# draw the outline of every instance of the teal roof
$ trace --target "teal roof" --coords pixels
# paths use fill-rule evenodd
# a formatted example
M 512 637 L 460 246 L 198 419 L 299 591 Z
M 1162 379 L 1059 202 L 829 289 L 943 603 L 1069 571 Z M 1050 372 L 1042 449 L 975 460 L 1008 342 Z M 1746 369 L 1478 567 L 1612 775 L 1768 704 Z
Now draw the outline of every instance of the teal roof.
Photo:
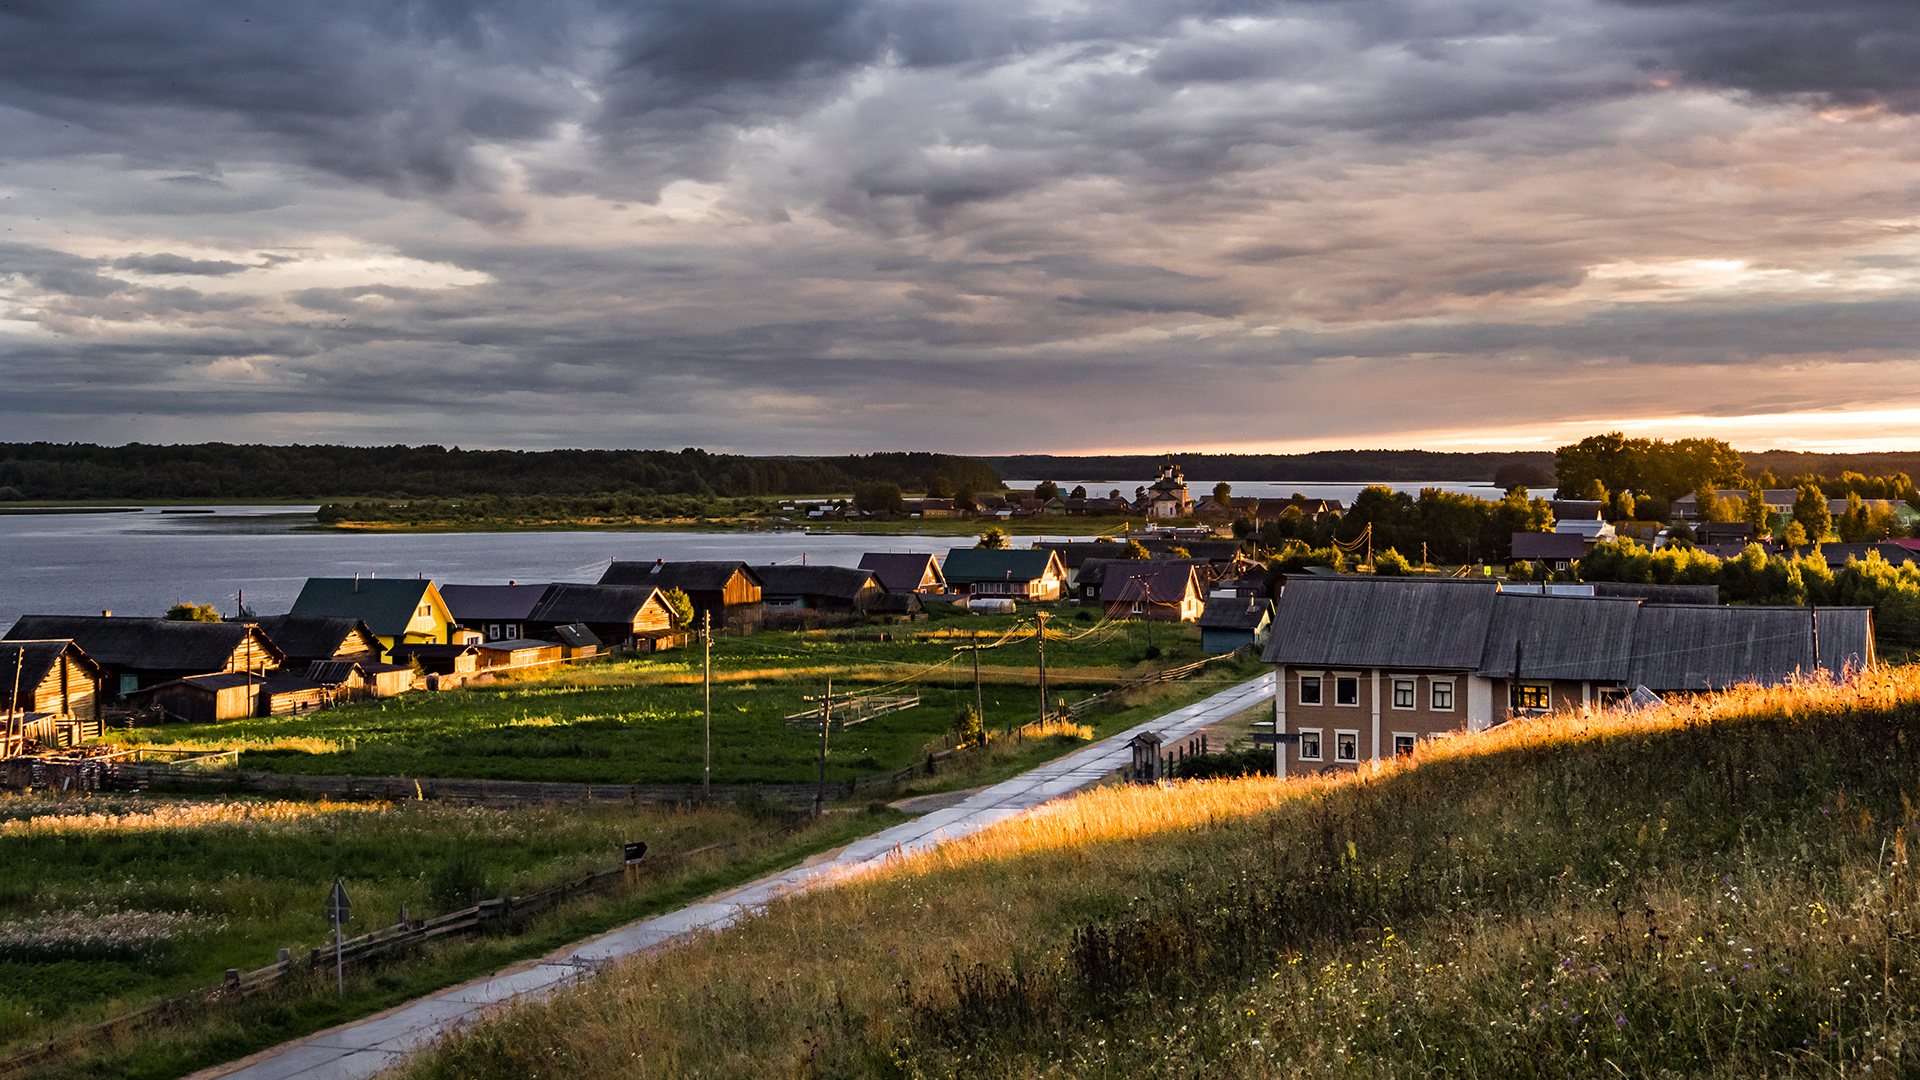
M 1050 562 L 1057 557 L 1051 549 L 1005 549 L 959 548 L 950 550 L 942 572 L 950 585 L 964 585 L 987 581 L 1031 581 L 1044 577 Z
M 403 634 L 433 582 L 422 579 L 398 579 L 308 578 L 289 614 L 299 615 L 352 617 L 364 621 L 378 636 L 391 637 Z

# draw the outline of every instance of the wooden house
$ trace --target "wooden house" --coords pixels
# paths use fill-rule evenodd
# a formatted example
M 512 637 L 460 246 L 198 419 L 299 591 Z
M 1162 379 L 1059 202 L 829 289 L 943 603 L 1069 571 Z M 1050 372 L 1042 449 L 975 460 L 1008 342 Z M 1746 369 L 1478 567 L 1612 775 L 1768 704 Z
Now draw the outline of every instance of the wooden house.
M 0 700 L 5 700 L 7 713 L 41 713 L 56 717 L 89 720 L 99 720 L 102 688 L 108 673 L 69 638 L 44 640 L 10 640 L 0 643 Z
M 1202 650 L 1209 654 L 1223 654 L 1252 645 L 1264 645 L 1269 635 L 1273 603 L 1264 597 L 1210 597 L 1197 622 L 1202 634 Z
M 480 668 L 485 669 L 522 668 L 561 663 L 565 658 L 565 650 L 560 643 L 528 638 L 515 638 L 484 642 L 478 645 Z
M 602 643 L 652 652 L 685 644 L 687 629 L 680 626 L 661 589 L 645 586 L 558 583 L 551 585 L 526 622 L 534 634 L 545 639 L 562 625 L 583 625 Z
M 460 626 L 481 633 L 483 642 L 530 637 L 530 614 L 549 590 L 546 584 L 523 585 L 511 583 L 504 585 L 463 585 L 451 584 L 440 586 L 440 592 L 455 622 Z
M 584 623 L 556 625 L 546 636 L 557 643 L 562 647 L 565 658 L 572 660 L 591 658 L 604 651 L 604 642 Z
M 246 623 L 214 623 L 103 616 L 63 616 L 33 615 L 21 617 L 6 634 L 5 640 L 70 639 L 111 676 L 103 686 L 107 700 L 116 700 L 139 689 L 185 677 L 227 671 L 251 671 L 260 673 L 283 666 L 285 655 L 257 626 Z
M 769 615 L 778 612 L 810 612 L 820 614 L 847 614 L 869 611 L 886 593 L 873 571 L 826 565 L 772 565 L 755 568 L 763 584 L 762 597 Z
M 378 660 L 383 649 L 380 638 L 363 620 L 344 616 L 316 616 L 287 614 L 260 618 L 255 622 L 286 656 L 285 666 L 290 670 L 301 670 L 315 662 L 333 660 L 356 662 Z
M 913 593 L 944 593 L 947 586 L 938 561 L 931 553 L 863 553 L 858 569 L 872 572 L 883 589 L 892 594 Z
M 416 660 L 421 672 L 429 675 L 454 676 L 463 679 L 478 672 L 479 664 L 479 652 L 477 646 L 460 644 L 421 643 L 396 645 L 389 651 L 396 662 L 411 667 Z
M 1100 601 L 1108 618 L 1180 622 L 1196 622 L 1205 608 L 1205 593 L 1200 581 L 1198 568 L 1184 561 L 1168 560 L 1128 560 L 1108 564 L 1101 589 Z
M 360 700 L 372 696 L 372 688 L 366 668 L 358 661 L 333 660 L 329 661 L 316 661 L 307 666 L 305 680 L 324 687 L 334 702 Z
M 714 631 L 746 635 L 758 631 L 764 619 L 763 585 L 755 570 L 740 561 L 651 561 L 614 561 L 600 579 L 600 584 L 656 588 L 663 592 L 679 589 L 689 597 L 695 613 L 686 631 L 699 632 L 703 616 L 711 616 Z
M 1272 631 L 1263 656 L 1277 671 L 1276 732 L 1299 734 L 1299 743 L 1278 756 L 1279 770 L 1351 767 L 1411 752 L 1419 740 L 1456 731 L 1478 731 L 1512 718 L 1551 710 L 1603 708 L 1644 687 L 1653 694 L 1703 692 L 1748 683 L 1773 685 L 1818 668 L 1835 674 L 1876 665 L 1870 608 L 1821 608 L 1817 644 L 1809 609 L 1647 603 L 1635 597 L 1617 598 L 1510 593 L 1487 579 L 1408 579 L 1290 576 L 1275 606 Z
M 371 697 L 380 698 L 396 696 L 414 688 L 415 674 L 410 665 L 386 663 L 362 663 L 361 667 L 366 681 L 366 688 Z
M 332 706 L 335 700 L 328 687 L 320 683 L 297 676 L 286 674 L 275 674 L 262 681 L 259 692 L 258 715 L 269 716 L 291 715 Z
M 374 631 L 390 658 L 396 645 L 449 643 L 454 620 L 434 583 L 424 579 L 308 578 L 290 612 L 294 615 L 348 617 L 363 621 Z
M 1074 598 L 1084 604 L 1100 604 L 1108 574 L 1118 569 L 1123 570 L 1127 567 L 1144 565 L 1148 562 L 1158 566 L 1190 566 L 1202 580 L 1203 586 L 1209 583 L 1210 564 L 1206 560 L 1197 558 L 1174 559 L 1131 560 L 1115 558 L 1087 558 L 1081 565 L 1074 579 Z
M 949 587 L 969 598 L 984 597 L 1034 601 L 1053 601 L 1061 598 L 1066 575 L 1058 555 L 1044 548 L 1019 550 L 1008 549 L 958 548 L 950 551 L 942 568 Z

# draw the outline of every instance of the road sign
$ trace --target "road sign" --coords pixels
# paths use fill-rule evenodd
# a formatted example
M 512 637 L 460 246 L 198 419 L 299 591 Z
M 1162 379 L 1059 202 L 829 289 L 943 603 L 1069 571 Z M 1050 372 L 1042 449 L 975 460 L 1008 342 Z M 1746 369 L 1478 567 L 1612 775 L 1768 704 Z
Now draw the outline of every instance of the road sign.
M 1254 745 L 1274 745 L 1278 744 L 1297 745 L 1301 740 L 1301 735 L 1297 733 L 1287 733 L 1277 734 L 1256 732 L 1253 736 Z
M 327 901 L 327 916 L 330 923 L 343 924 L 351 920 L 351 905 L 340 879 L 336 880 Z
M 626 865 L 631 866 L 640 862 L 648 849 L 648 845 L 644 842 L 632 842 L 624 845 L 625 861 Z

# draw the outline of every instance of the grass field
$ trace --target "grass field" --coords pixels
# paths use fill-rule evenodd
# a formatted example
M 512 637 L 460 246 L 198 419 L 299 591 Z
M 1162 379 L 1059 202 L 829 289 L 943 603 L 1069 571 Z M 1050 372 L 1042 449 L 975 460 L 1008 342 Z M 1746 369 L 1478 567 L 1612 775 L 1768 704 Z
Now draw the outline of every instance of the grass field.
M 700 653 L 692 649 L 604 662 L 537 677 L 436 693 L 421 693 L 298 716 L 199 726 L 165 725 L 131 732 L 134 741 L 242 749 L 241 768 L 292 773 L 471 778 L 600 783 L 697 783 L 701 780 L 703 711 Z M 920 692 L 922 705 L 852 726 L 828 739 L 828 777 L 837 780 L 890 772 L 922 760 L 974 698 L 971 654 L 960 646 L 979 631 L 982 649 L 982 698 L 988 728 L 1010 728 L 1038 717 L 1038 644 L 1030 634 L 1006 638 L 1023 620 L 998 616 L 843 632 L 775 633 L 716 640 L 713 652 L 713 783 L 808 783 L 818 776 L 819 738 L 816 730 L 786 727 L 783 717 L 807 710 L 832 677 L 837 692 Z M 1068 608 L 1052 621 L 1057 634 L 1047 642 L 1050 699 L 1076 699 L 1115 686 L 1126 675 L 1200 657 L 1194 628 L 1077 622 Z M 1247 678 L 1255 666 L 1222 662 L 1218 678 Z M 884 628 L 901 640 L 873 641 Z M 1104 732 L 1106 720 L 1088 720 Z
M 280 946 L 299 954 L 330 939 L 322 903 L 336 875 L 344 880 L 355 909 L 348 935 L 393 923 L 402 905 L 423 918 L 498 895 L 524 893 L 620 863 L 623 842 L 646 839 L 652 859 L 670 859 L 636 886 L 578 899 L 515 929 L 434 944 L 416 955 L 350 974 L 345 1001 L 336 999 L 330 970 L 218 1009 L 187 1024 L 57 1062 L 41 1076 L 177 1076 L 392 1004 L 744 881 L 905 818 L 895 812 L 836 814 L 796 832 L 783 832 L 780 821 L 729 807 L 679 811 L 622 806 L 493 810 L 423 803 L 361 804 L 251 800 L 199 802 L 135 796 L 79 798 L 21 797 L 0 800 L 0 1058 L 48 1037 L 220 980 L 227 967 L 248 970 L 270 964 Z M 735 844 L 672 862 L 671 855 L 723 841 Z
M 1908 1075 L 1920 1045 L 1920 920 L 1909 852 L 1920 826 L 1920 674 L 1903 668 L 1850 684 L 1740 692 L 1629 716 L 1554 716 L 1424 746 L 1412 761 L 1335 779 L 1214 781 L 1100 789 L 862 878 L 782 902 L 731 931 L 644 959 L 545 1003 L 524 1005 L 448 1041 L 410 1067 L 409 1080 L 779 1075 L 869 1077 L 1451 1077 Z

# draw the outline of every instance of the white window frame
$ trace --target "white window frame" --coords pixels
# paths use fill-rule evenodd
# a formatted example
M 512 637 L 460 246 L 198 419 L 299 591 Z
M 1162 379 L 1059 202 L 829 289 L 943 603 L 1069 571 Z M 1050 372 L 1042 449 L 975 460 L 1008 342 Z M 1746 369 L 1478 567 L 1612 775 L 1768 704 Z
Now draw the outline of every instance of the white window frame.
M 1335 761 L 1342 763 L 1359 763 L 1359 736 L 1360 732 L 1356 729 L 1350 730 L 1342 730 L 1334 731 L 1335 743 Z M 1343 756 L 1340 753 L 1342 738 L 1351 738 L 1354 752 L 1351 757 Z
M 1305 672 L 1298 673 L 1297 688 L 1298 703 L 1302 705 L 1320 706 L 1325 704 L 1326 690 L 1324 673 L 1316 671 L 1311 673 Z M 1314 679 L 1317 700 L 1309 701 L 1305 698 L 1306 680 Z
M 1409 741 L 1408 754 L 1410 755 L 1417 746 L 1418 740 L 1418 734 L 1414 732 L 1407 732 L 1397 731 L 1392 733 L 1393 743 L 1393 755 L 1396 760 L 1400 757 L 1400 740 L 1405 739 Z
M 1304 728 L 1299 731 L 1301 738 L 1298 756 L 1301 761 L 1323 761 L 1324 748 L 1323 731 L 1318 728 Z M 1312 739 L 1312 753 L 1308 752 L 1308 738 Z
M 1356 708 L 1361 707 L 1360 682 L 1361 678 L 1359 673 L 1347 674 L 1340 674 L 1336 673 L 1333 677 L 1334 687 L 1334 699 L 1333 703 L 1335 707 Z M 1343 680 L 1352 682 L 1354 690 L 1354 700 L 1343 704 L 1339 699 L 1340 684 Z
M 498 640 L 502 637 L 501 624 L 488 623 L 486 634 L 488 640 Z
M 1430 711 L 1439 712 L 1455 712 L 1458 698 L 1455 679 L 1447 679 L 1431 679 L 1429 686 L 1429 703 Z M 1438 702 L 1438 695 L 1444 686 L 1448 704 L 1442 707 Z
M 1389 703 L 1392 709 L 1402 711 L 1410 711 L 1418 709 L 1418 678 L 1414 676 L 1391 676 Z M 1403 683 L 1407 687 L 1408 703 L 1404 705 L 1399 704 L 1399 690 Z

